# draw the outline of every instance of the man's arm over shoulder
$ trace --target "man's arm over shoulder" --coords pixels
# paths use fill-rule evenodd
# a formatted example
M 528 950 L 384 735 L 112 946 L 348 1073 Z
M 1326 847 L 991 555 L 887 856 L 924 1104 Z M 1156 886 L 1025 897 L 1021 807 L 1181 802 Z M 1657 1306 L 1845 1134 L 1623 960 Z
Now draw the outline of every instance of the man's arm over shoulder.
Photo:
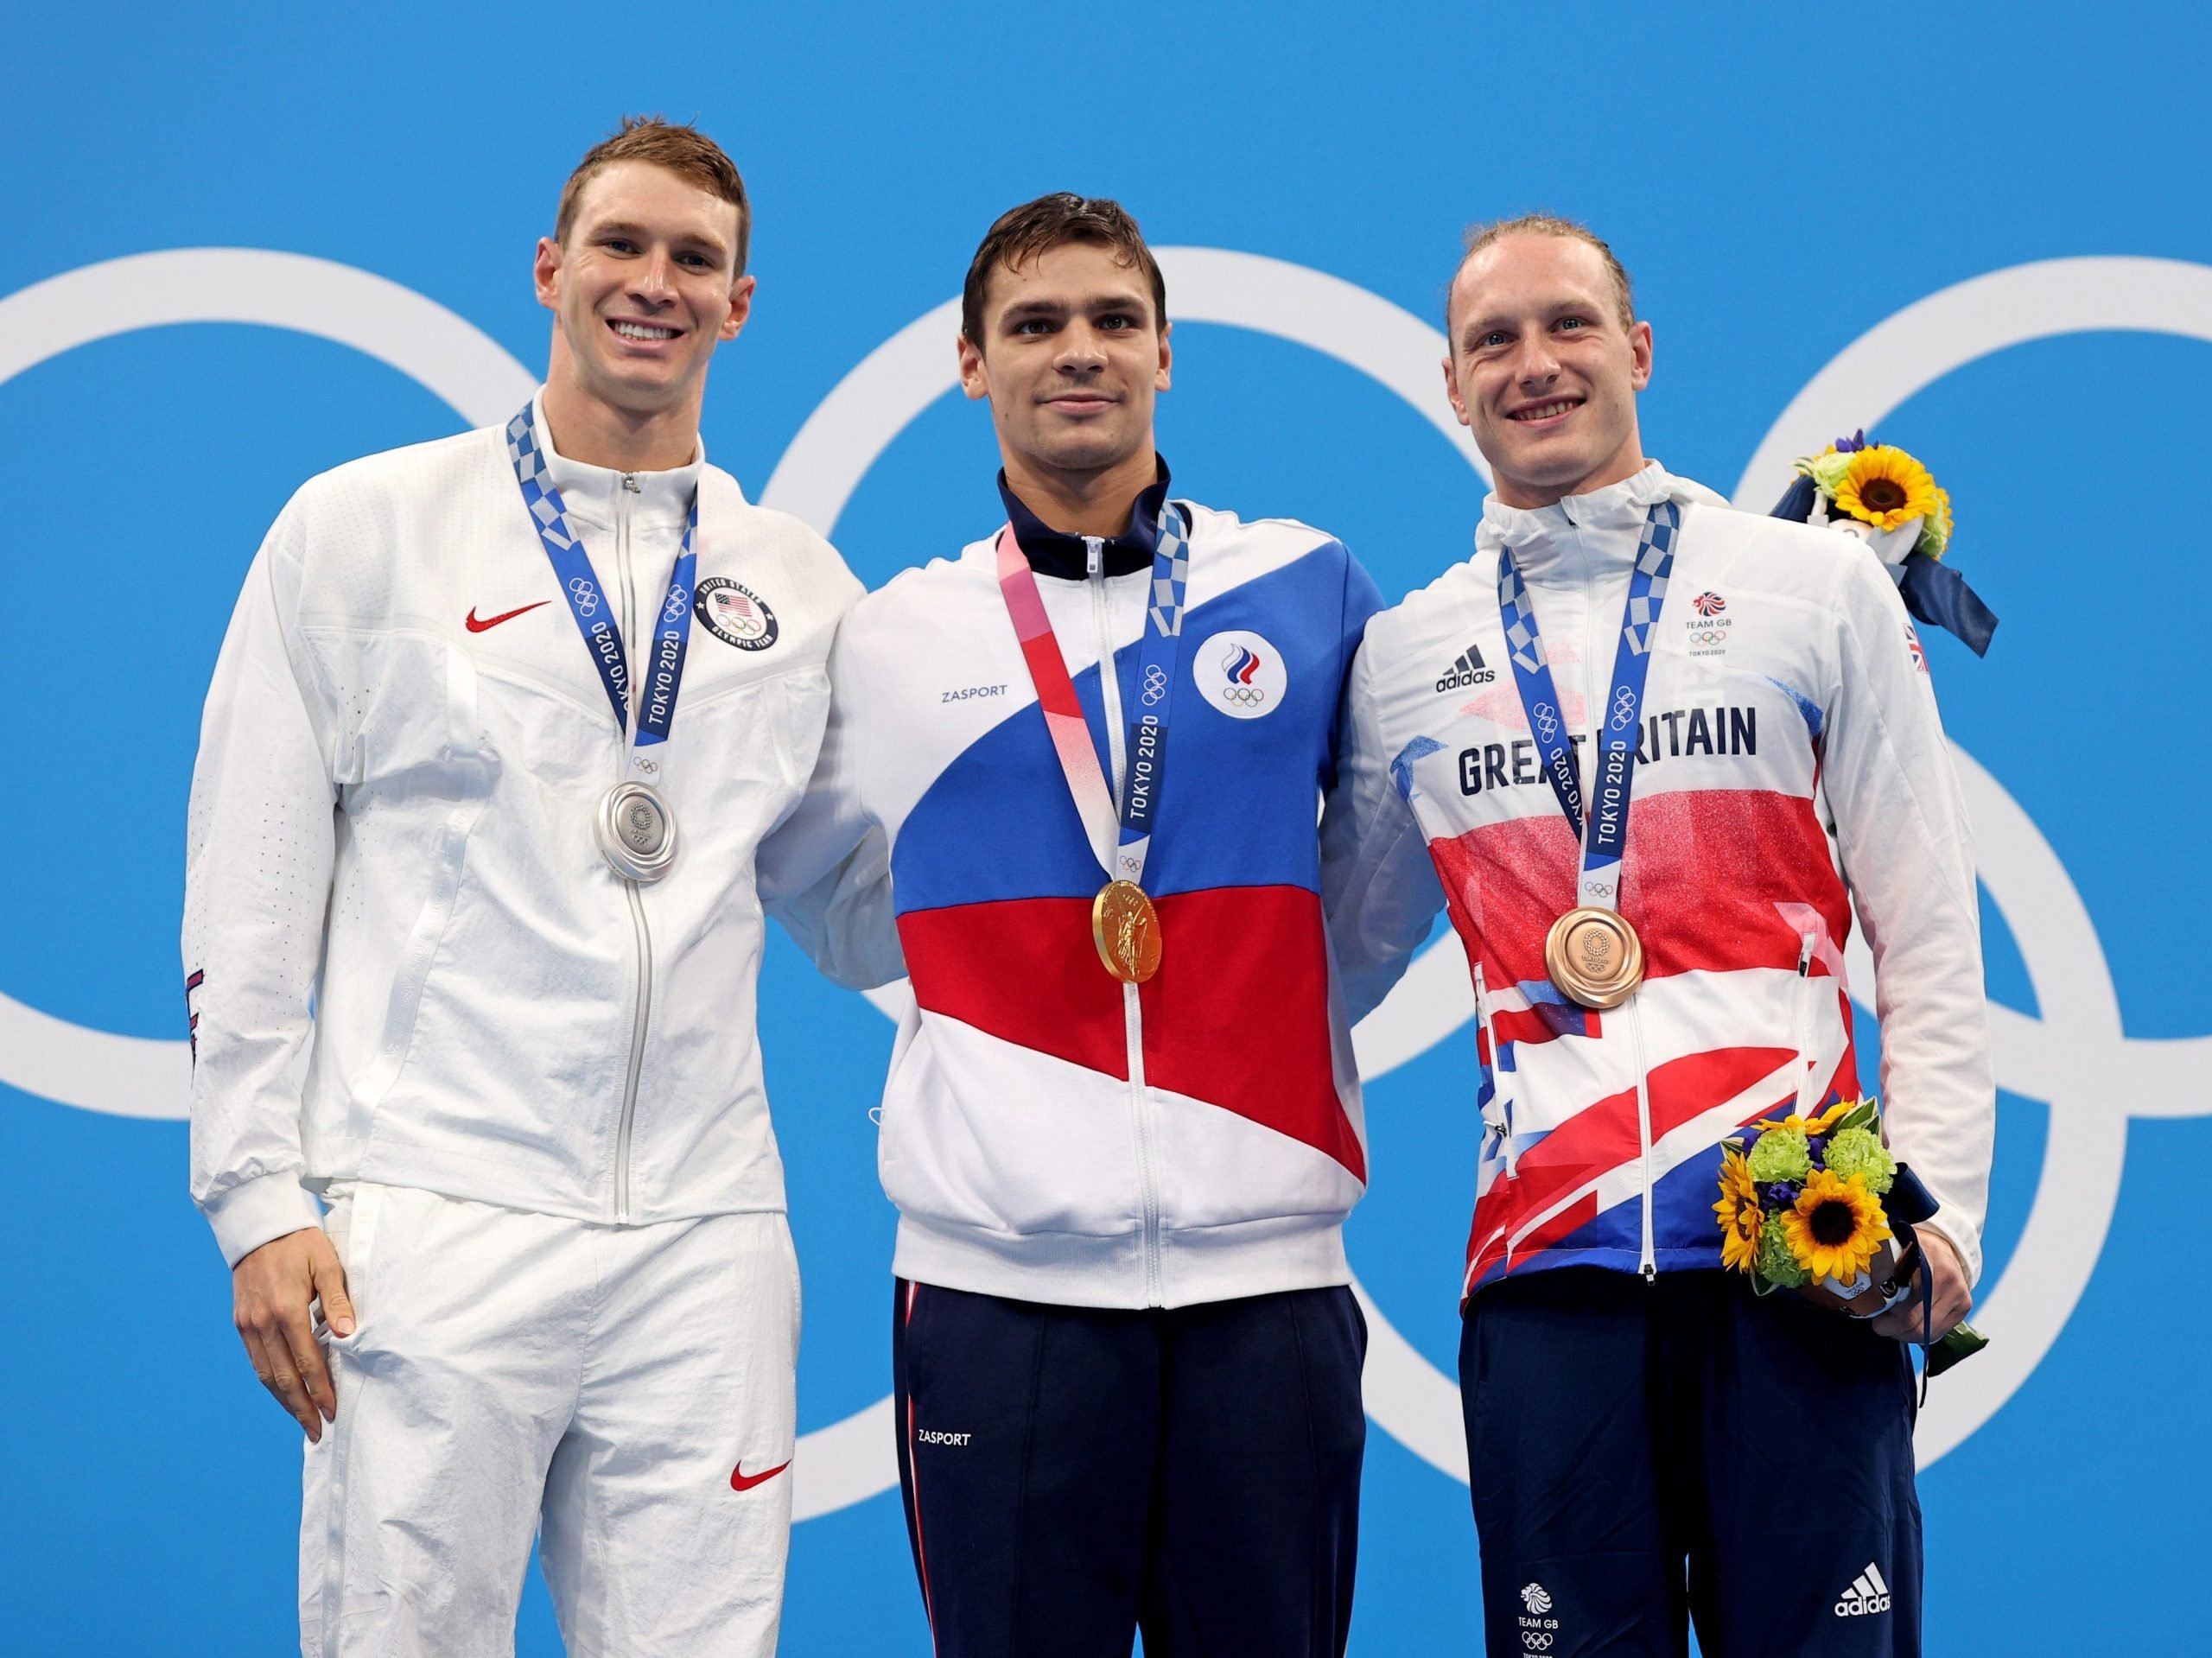
M 297 622 L 312 515 L 306 490 L 281 514 L 251 565 L 224 641 L 206 702 L 190 796 L 182 947 L 194 1045 L 191 1189 L 232 1266 L 270 1239 L 318 1223 L 318 1208 L 303 1187 L 298 1070 L 312 1030 L 308 1007 L 319 970 L 334 853 L 333 753 L 338 725 L 315 686 Z
M 1322 893 L 1325 919 L 1350 1020 L 1355 1024 L 1378 1006 L 1405 971 L 1445 899 L 1421 829 L 1398 784 L 1386 744 L 1377 680 L 1388 664 L 1372 643 L 1378 633 L 1388 635 L 1395 613 L 1377 613 L 1380 600 L 1366 574 L 1355 563 L 1350 569 L 1374 600 L 1362 610 L 1347 586 L 1348 664 L 1338 719 L 1335 777 L 1325 796 L 1321 824 Z
M 1971 828 L 1917 638 L 1893 584 L 1869 550 L 1846 549 L 1835 592 L 1839 677 L 1824 740 L 1823 771 L 1846 875 L 1877 964 L 1876 996 L 1883 1045 L 1881 1094 L 1892 1148 L 1925 1182 L 1942 1205 L 1930 1225 L 1955 1246 L 1970 1282 L 1979 1277 L 1994 1128 L 1994 1080 L 1988 1039 Z
M 826 727 L 806 790 L 781 823 L 762 842 L 755 873 L 763 905 L 832 981 L 860 990 L 891 982 L 906 974 L 892 906 L 888 839 L 866 811 L 861 786 L 866 733 L 859 708 L 864 702 L 865 619 L 848 609 L 829 657 L 830 697 Z

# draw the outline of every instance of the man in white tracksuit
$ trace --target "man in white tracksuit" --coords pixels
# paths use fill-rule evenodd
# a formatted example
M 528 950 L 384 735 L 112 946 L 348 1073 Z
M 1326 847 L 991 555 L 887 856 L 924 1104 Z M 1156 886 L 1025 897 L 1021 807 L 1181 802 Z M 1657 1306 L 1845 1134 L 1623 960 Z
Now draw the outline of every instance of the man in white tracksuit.
M 365 459 L 310 480 L 281 514 L 250 571 L 210 688 L 192 795 L 183 949 L 194 1046 L 192 1188 L 234 1271 L 237 1324 L 256 1371 L 307 1432 L 300 1589 L 303 1653 L 507 1653 L 533 1532 L 572 1654 L 768 1654 L 775 1645 L 789 1530 L 798 1293 L 779 1156 L 763 1092 L 753 1007 L 763 936 L 753 848 L 800 796 L 827 716 L 827 646 L 860 588 L 828 544 L 704 463 L 696 430 L 709 357 L 747 318 L 746 193 L 727 156 L 692 128 L 631 121 L 578 166 L 536 260 L 538 295 L 556 317 L 546 385 L 508 424 Z

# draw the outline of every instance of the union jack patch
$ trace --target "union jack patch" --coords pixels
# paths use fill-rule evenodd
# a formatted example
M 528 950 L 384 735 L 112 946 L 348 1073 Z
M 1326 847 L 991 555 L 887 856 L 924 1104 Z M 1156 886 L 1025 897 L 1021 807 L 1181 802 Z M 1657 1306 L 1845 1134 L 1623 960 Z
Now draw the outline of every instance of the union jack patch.
M 1909 652 L 1917 670 L 1925 676 L 1929 670 L 1923 647 L 1909 619 L 1904 626 Z

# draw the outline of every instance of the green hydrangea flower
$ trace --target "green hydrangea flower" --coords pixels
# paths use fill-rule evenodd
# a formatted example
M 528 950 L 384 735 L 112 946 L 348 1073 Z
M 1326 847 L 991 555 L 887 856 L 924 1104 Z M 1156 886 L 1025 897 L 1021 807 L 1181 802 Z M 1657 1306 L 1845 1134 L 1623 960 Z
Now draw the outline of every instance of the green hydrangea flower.
M 1939 502 L 1936 511 L 1926 517 L 1914 549 L 1940 561 L 1947 549 L 1954 527 L 1947 493 L 1938 490 Z
M 1751 1179 L 1762 1185 L 1777 1182 L 1802 1180 L 1811 1169 L 1808 1140 L 1804 1134 L 1794 1129 L 1776 1128 L 1764 1131 L 1754 1144 L 1746 1160 Z
M 1759 1276 L 1779 1287 L 1794 1288 L 1810 1283 L 1810 1275 L 1796 1261 L 1789 1246 L 1779 1215 L 1770 1214 L 1763 1227 L 1756 1269 Z
M 1878 1197 L 1890 1191 L 1898 1166 L 1895 1159 L 1873 1132 L 1863 1128 L 1842 1129 L 1829 1140 L 1825 1155 L 1826 1167 L 1845 1179 L 1857 1173 L 1868 1190 Z
M 1851 453 L 1827 453 L 1806 458 L 1799 463 L 1799 469 L 1812 477 L 1820 491 L 1833 500 L 1855 457 Z

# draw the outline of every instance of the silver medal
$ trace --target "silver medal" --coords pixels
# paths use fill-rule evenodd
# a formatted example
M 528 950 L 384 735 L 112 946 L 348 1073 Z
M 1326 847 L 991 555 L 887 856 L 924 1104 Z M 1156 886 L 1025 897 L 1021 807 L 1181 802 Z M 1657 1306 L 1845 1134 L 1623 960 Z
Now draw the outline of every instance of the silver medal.
M 631 880 L 647 884 L 658 880 L 671 867 L 677 851 L 677 829 L 671 810 L 655 790 L 639 782 L 624 782 L 609 790 L 599 804 L 594 824 L 601 852 L 615 872 Z

